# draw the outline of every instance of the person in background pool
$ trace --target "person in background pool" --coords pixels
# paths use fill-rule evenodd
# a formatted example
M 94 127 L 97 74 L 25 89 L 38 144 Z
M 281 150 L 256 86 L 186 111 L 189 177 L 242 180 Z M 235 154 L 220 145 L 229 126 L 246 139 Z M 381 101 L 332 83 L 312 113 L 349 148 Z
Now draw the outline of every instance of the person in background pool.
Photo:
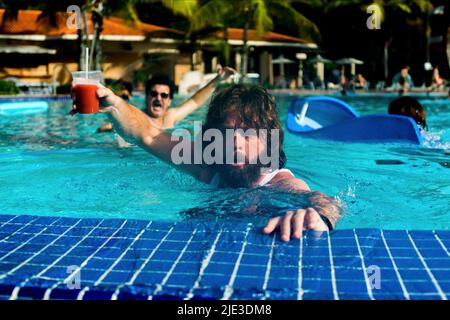
M 414 86 L 411 76 L 409 73 L 409 67 L 407 66 L 403 66 L 400 71 L 393 77 L 392 84 L 394 90 L 398 90 L 401 94 L 408 91 Z
M 366 79 L 364 78 L 362 74 L 357 74 L 354 81 L 354 85 L 356 89 L 367 89 L 368 87 L 368 83 Z
M 222 81 L 227 79 L 236 72 L 233 68 L 225 67 L 218 70 L 218 75 L 205 86 L 199 90 L 190 98 L 177 107 L 171 108 L 170 107 L 174 94 L 175 86 L 172 80 L 165 76 L 157 75 L 147 81 L 145 90 L 146 96 L 146 107 L 144 111 L 152 122 L 156 126 L 162 129 L 168 129 L 172 128 L 191 113 L 198 109 L 206 102 L 213 92 L 217 84 Z M 109 132 L 113 130 L 112 124 L 108 123 L 97 129 L 97 132 Z
M 433 70 L 432 78 L 431 83 L 431 90 L 434 91 L 444 91 L 445 85 L 445 80 L 440 76 L 439 72 L 439 68 L 437 65 Z
M 348 83 L 348 80 L 346 76 L 345 69 L 345 65 L 343 65 L 341 66 L 340 77 L 341 93 L 342 95 L 346 95 Z
M 307 205 L 302 207 L 293 207 L 280 215 L 269 219 L 262 232 L 269 234 L 280 228 L 282 241 L 288 241 L 291 237 L 299 239 L 304 230 L 326 231 L 334 228 L 340 216 L 341 207 L 338 201 L 318 191 L 312 191 L 304 181 L 295 177 L 289 170 L 285 169 L 286 157 L 282 149 L 283 131 L 280 123 L 274 98 L 261 86 L 233 85 L 215 93 L 210 103 L 203 129 L 218 129 L 221 133 L 231 128 L 231 137 L 234 143 L 225 150 L 235 160 L 227 164 L 205 164 L 175 163 L 172 153 L 179 143 L 186 143 L 192 151 L 191 155 L 195 154 L 195 146 L 191 139 L 177 137 L 173 139 L 172 133 L 162 130 L 151 121 L 144 112 L 130 105 L 107 88 L 102 88 L 96 91 L 101 103 L 100 112 L 106 113 L 120 135 L 135 143 L 151 154 L 207 184 L 219 187 L 245 188 L 264 187 L 295 193 L 307 201 Z M 273 163 L 264 166 L 258 161 L 264 150 L 278 150 L 279 160 L 276 164 L 277 169 L 272 169 Z M 265 128 L 271 136 L 273 131 L 280 133 L 273 139 L 265 139 L 263 134 L 243 135 L 241 130 Z M 76 105 L 73 105 L 73 114 L 76 113 Z M 212 141 L 203 137 L 203 141 Z M 237 159 L 244 159 L 241 163 Z
M 389 114 L 402 115 L 410 117 L 423 129 L 426 130 L 427 128 L 425 113 L 424 109 L 417 99 L 409 96 L 404 96 L 396 99 L 392 101 L 389 105 L 388 112 Z

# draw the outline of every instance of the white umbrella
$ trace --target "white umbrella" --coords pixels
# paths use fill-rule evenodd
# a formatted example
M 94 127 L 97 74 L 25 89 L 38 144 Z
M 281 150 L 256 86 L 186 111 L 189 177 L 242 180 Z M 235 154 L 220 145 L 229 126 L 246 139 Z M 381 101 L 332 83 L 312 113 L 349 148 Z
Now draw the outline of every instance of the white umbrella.
M 316 70 L 318 79 L 322 82 L 324 81 L 324 72 L 325 74 L 324 64 L 328 64 L 333 62 L 332 61 L 328 59 L 324 58 L 319 54 L 313 58 L 309 60 L 310 63 L 314 63 L 316 66 Z
M 309 62 L 314 63 L 331 63 L 332 61 L 328 59 L 324 58 L 323 58 L 320 54 L 315 57 L 309 60 Z
M 343 59 L 335 60 L 336 64 L 340 64 L 347 65 L 356 64 L 360 65 L 364 64 L 364 62 L 360 60 L 353 58 L 341 58 Z
M 275 64 L 282 64 L 295 63 L 295 61 L 285 58 L 284 55 L 281 54 L 278 58 L 272 60 L 272 63 Z
M 285 58 L 282 54 L 277 58 L 272 60 L 272 64 L 280 64 L 280 76 L 284 76 L 284 64 L 288 64 L 295 63 L 295 61 Z
M 360 60 L 353 58 L 344 58 L 334 61 L 338 64 L 343 65 L 351 65 L 351 74 L 354 75 L 356 70 L 355 64 L 361 65 L 365 63 L 364 62 Z

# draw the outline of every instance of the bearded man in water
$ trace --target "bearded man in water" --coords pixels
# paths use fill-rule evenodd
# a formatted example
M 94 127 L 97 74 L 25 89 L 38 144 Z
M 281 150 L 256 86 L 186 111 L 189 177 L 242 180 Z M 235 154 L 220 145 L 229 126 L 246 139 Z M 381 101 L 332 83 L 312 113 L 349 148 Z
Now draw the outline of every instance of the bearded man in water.
M 269 219 L 262 232 L 269 234 L 279 228 L 282 241 L 288 241 L 292 238 L 300 238 L 304 230 L 326 231 L 334 228 L 340 216 L 340 202 L 318 191 L 312 191 L 304 181 L 295 177 L 292 172 L 284 168 L 287 160 L 282 148 L 283 134 L 274 98 L 264 88 L 257 86 L 234 85 L 217 92 L 212 98 L 204 127 L 206 133 L 210 129 L 232 132 L 233 142 L 231 147 L 227 147 L 224 154 L 232 154 L 232 162 L 223 161 L 218 163 L 208 164 L 204 162 L 199 164 L 194 161 L 174 162 L 172 150 L 180 143 L 179 139 L 155 126 L 145 113 L 127 103 L 107 88 L 99 88 L 97 93 L 102 105 L 100 112 L 106 113 L 119 134 L 160 159 L 189 174 L 204 183 L 223 188 L 229 187 L 236 188 L 241 187 L 248 188 L 261 187 L 296 193 L 305 198 L 308 204 L 303 207 L 293 208 L 280 215 Z M 258 159 L 266 149 L 277 150 L 277 163 L 262 164 Z M 242 132 L 253 128 L 257 134 L 246 135 Z M 269 136 L 258 133 L 260 129 L 265 129 Z M 193 153 L 195 153 L 194 142 L 188 141 L 192 146 Z M 277 133 L 275 142 L 271 135 Z M 72 108 L 76 113 L 76 104 Z

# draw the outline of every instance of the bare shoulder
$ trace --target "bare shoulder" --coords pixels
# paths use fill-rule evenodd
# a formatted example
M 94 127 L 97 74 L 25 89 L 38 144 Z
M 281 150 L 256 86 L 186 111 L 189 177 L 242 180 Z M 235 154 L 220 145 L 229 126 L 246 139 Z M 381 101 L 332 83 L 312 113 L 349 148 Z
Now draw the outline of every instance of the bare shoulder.
M 167 109 L 164 115 L 164 117 L 171 116 L 173 117 L 175 115 L 176 111 L 176 108 L 178 107 L 171 107 Z
M 287 191 L 295 191 L 300 192 L 311 191 L 309 187 L 306 182 L 293 176 L 289 173 L 285 172 L 280 172 L 282 173 L 277 174 L 274 180 L 274 181 L 273 185 L 279 188 L 284 189 Z
M 172 128 L 175 126 L 176 122 L 176 109 L 174 108 L 170 108 L 165 112 L 164 117 L 164 128 Z

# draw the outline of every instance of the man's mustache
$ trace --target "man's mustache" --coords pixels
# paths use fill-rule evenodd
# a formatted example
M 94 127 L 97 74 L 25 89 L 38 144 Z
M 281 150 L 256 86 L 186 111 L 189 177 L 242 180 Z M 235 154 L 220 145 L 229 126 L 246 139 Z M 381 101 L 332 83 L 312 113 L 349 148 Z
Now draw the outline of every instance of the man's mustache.
M 161 107 L 162 105 L 160 101 L 159 100 L 155 100 L 152 102 L 152 106 L 157 106 Z

